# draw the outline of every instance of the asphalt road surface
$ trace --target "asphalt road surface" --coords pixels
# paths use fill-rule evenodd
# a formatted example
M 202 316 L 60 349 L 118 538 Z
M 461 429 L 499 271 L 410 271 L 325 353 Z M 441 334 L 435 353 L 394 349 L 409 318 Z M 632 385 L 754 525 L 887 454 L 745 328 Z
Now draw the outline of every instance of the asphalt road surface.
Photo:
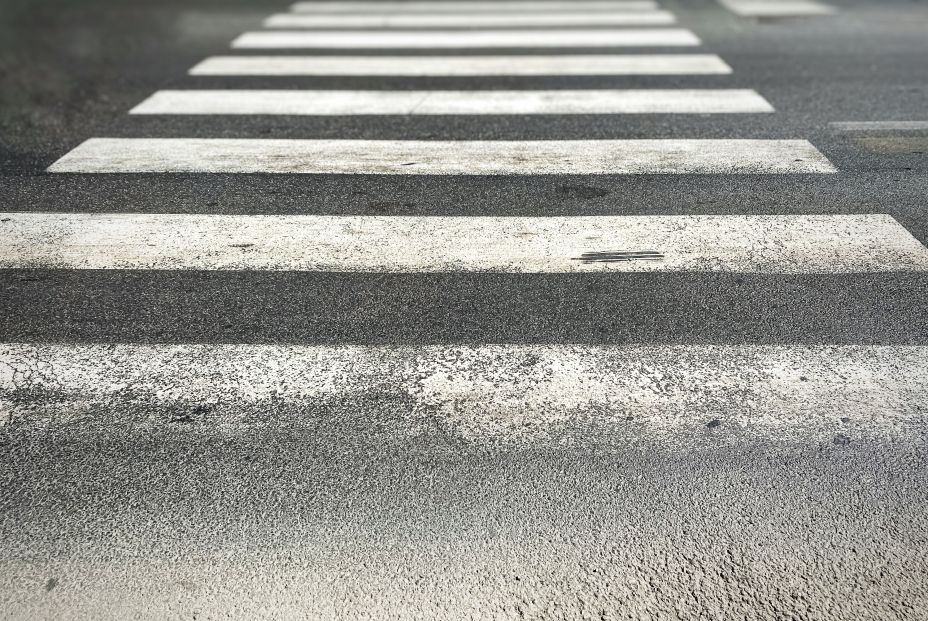
M 0 612 L 8 619 L 928 619 L 928 4 L 920 0 L 751 2 L 744 0 L 486 3 L 278 3 L 238 0 L 4 0 L 0 13 Z

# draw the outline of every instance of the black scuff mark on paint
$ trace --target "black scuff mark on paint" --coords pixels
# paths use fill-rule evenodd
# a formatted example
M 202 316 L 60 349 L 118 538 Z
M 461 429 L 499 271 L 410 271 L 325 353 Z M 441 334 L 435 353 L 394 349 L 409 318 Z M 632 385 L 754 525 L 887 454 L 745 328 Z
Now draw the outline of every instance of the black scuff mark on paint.
M 239 244 L 230 244 L 230 247 L 237 248 L 249 248 L 254 246 L 256 244 L 252 243 L 243 243 Z
M 659 251 L 649 250 L 644 250 L 640 251 L 612 251 L 590 252 L 583 253 L 580 257 L 573 257 L 572 260 L 581 261 L 582 264 L 630 262 L 635 261 L 657 262 L 665 260 L 665 255 Z
M 57 578 L 52 577 L 47 579 L 45 583 L 44 588 L 46 592 L 50 592 L 57 586 L 58 582 Z

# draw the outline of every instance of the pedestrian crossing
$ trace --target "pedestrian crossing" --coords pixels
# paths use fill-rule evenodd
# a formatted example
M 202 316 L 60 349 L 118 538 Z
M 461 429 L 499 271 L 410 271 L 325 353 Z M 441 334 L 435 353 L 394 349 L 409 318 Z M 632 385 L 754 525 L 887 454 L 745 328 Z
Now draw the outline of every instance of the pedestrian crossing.
M 156 408 L 218 400 L 231 409 L 281 399 L 297 405 L 340 401 L 392 389 L 415 411 L 428 411 L 464 423 L 471 441 L 532 425 L 562 425 L 590 415 L 618 420 L 631 413 L 654 430 L 677 433 L 703 424 L 692 413 L 715 409 L 770 430 L 805 428 L 851 408 L 870 416 L 884 433 L 921 416 L 909 398 L 925 394 L 926 348 L 918 346 L 714 346 L 702 344 L 609 346 L 508 342 L 467 345 L 410 343 L 399 348 L 333 342 L 324 345 L 174 344 L 8 344 L 0 347 L 0 387 L 4 392 L 33 391 L 53 397 L 59 421 L 73 411 L 121 401 Z M 214 116 L 223 123 L 233 116 L 334 117 L 467 117 L 478 128 L 486 116 L 594 115 L 612 123 L 618 115 L 713 115 L 724 129 L 725 115 L 764 115 L 775 120 L 777 112 L 761 91 L 724 87 L 732 68 L 719 56 L 699 50 L 701 38 L 655 2 L 631 0 L 411 1 L 397 2 L 300 2 L 232 41 L 233 54 L 209 57 L 188 70 L 192 77 L 223 77 L 222 88 L 159 90 L 128 112 L 139 117 Z M 554 275 L 599 278 L 622 274 L 685 279 L 710 275 L 873 278 L 904 272 L 928 272 L 928 248 L 887 214 L 548 215 L 514 216 L 504 203 L 493 214 L 452 216 L 287 214 L 217 213 L 206 204 L 199 213 L 1 213 L 0 268 L 88 274 L 94 279 L 124 272 L 155 280 L 158 273 L 259 275 L 312 273 L 326 286 L 323 276 L 363 275 L 425 275 L 478 279 L 504 275 Z M 47 168 L 50 175 L 168 174 L 401 176 L 413 183 L 425 176 L 618 176 L 837 175 L 837 167 L 805 137 L 688 137 L 685 131 L 671 137 L 536 140 L 268 137 L 101 136 L 88 139 Z M 525 87 L 500 89 L 293 89 L 286 77 L 522 77 Z M 532 79 L 558 76 L 712 77 L 712 88 L 540 88 Z M 280 80 L 280 88 L 245 88 L 256 75 Z M 27 410 L 22 399 L 4 407 Z M 861 410 L 860 397 L 878 395 Z M 606 288 L 631 281 L 608 280 Z
M 855 8 L 836 20 L 752 22 L 729 14 L 719 2 L 608 0 L 461 0 L 311 1 L 265 9 L 197 2 L 122 11 L 106 0 L 71 25 L 44 33 L 70 45 L 77 80 L 28 81 L 49 60 L 40 44 L 21 81 L 29 115 L 14 123 L 0 222 L 0 444 L 4 457 L 4 609 L 11 618 L 309 618 L 536 619 L 721 617 L 750 618 L 762 609 L 786 618 L 881 618 L 926 602 L 928 371 L 928 222 L 918 209 L 928 187 L 914 143 L 928 127 L 910 87 L 918 56 L 912 27 L 886 23 L 860 38 L 859 53 L 837 54 L 850 37 L 893 11 Z M 516 30 L 525 42 L 570 33 L 688 32 L 699 45 L 477 45 Z M 381 47 L 232 48 L 243 31 L 386 37 Z M 402 45 L 396 33 L 468 40 L 465 47 Z M 124 45 L 79 49 L 118 22 Z M 137 68 L 122 92 L 105 90 L 122 67 Z M 872 152 L 892 142 L 910 153 L 893 159 Z M 878 113 L 872 94 L 897 93 Z

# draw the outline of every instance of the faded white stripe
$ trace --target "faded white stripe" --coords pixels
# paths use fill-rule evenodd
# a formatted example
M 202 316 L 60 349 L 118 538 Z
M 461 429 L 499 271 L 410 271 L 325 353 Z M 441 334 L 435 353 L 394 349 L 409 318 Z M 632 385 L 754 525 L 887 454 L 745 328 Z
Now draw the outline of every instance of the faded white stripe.
M 193 422 L 206 425 L 209 432 L 233 431 L 257 424 L 317 424 L 320 411 L 328 417 L 345 408 L 390 412 L 390 424 L 403 431 L 440 420 L 444 429 L 468 440 L 536 441 L 566 426 L 591 426 L 617 438 L 683 433 L 772 437 L 776 442 L 799 437 L 808 442 L 824 434 L 828 441 L 839 432 L 853 436 L 922 438 L 928 389 L 928 348 L 919 346 L 624 346 L 501 345 L 404 347 L 235 345 L 52 345 L 0 344 L 0 404 L 5 412 L 2 421 L 37 426 L 74 425 L 75 432 L 105 425 L 164 425 L 165 414 L 189 414 Z M 721 424 L 713 430 L 706 427 L 713 419 Z
M 828 15 L 835 12 L 835 7 L 811 0 L 719 0 L 724 6 L 737 15 L 751 17 L 782 17 Z
M 291 10 L 297 13 L 357 13 L 368 14 L 437 12 L 457 13 L 528 12 L 551 11 L 650 11 L 658 8 L 657 3 L 651 0 L 520 0 L 516 1 L 504 0 L 476 1 L 402 2 L 299 2 L 292 5 Z
M 732 69 L 715 54 L 668 54 L 650 55 L 635 55 L 479 56 L 222 56 L 208 58 L 190 70 L 190 75 L 295 76 L 334 75 L 370 76 L 381 75 L 410 76 L 494 76 L 499 75 L 526 76 L 549 75 L 685 75 L 730 74 Z
M 365 91 L 213 90 L 159 91 L 133 109 L 131 114 L 231 115 L 477 115 L 548 114 L 723 113 L 766 113 L 774 111 L 768 102 L 753 90 L 730 89 L 724 90 L 652 90 L 555 90 L 485 91 Z
M 928 250 L 892 217 L 883 214 L 857 215 L 494 217 L 247 215 L 6 213 L 0 226 L 0 268 L 243 270 L 361 272 L 460 272 L 553 273 L 605 271 L 642 272 L 665 271 L 774 273 L 862 273 L 928 269 Z
M 806 140 L 574 140 L 552 141 L 450 141 L 338 140 L 93 138 L 83 143 L 48 168 L 49 173 L 119 173 L 142 172 L 439 175 L 620 174 L 750 174 L 835 173 L 833 165 Z
M 701 42 L 690 30 L 676 28 L 642 29 L 494 30 L 442 30 L 378 31 L 374 30 L 340 31 L 325 30 L 271 31 L 246 32 L 233 41 L 232 47 L 243 49 L 297 49 L 301 48 L 380 49 L 502 48 L 507 47 L 531 48 L 554 47 L 599 47 L 696 46 Z
M 857 122 L 834 122 L 829 124 L 832 128 L 843 131 L 915 131 L 928 130 L 928 121 L 913 121 L 879 121 Z
M 445 13 L 429 14 L 379 15 L 373 14 L 340 15 L 283 13 L 270 16 L 264 22 L 264 27 L 275 28 L 363 28 L 370 27 L 393 28 L 438 27 L 466 27 L 569 26 L 621 26 L 644 25 L 666 25 L 675 23 L 674 15 L 666 11 L 594 12 L 579 12 L 460 14 Z

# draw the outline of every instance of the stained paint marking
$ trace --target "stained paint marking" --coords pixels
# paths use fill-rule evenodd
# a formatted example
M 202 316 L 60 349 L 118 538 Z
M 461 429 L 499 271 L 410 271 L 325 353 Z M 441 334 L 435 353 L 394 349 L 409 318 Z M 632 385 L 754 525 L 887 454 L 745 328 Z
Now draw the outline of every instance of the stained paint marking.
M 160 428 L 168 417 L 187 424 L 209 411 L 210 433 L 234 432 L 268 421 L 303 426 L 319 422 L 312 412 L 334 413 L 390 404 L 391 422 L 403 434 L 440 419 L 446 430 L 467 441 L 488 439 L 532 443 L 566 426 L 605 427 L 613 438 L 629 433 L 637 438 L 706 432 L 773 439 L 831 440 L 839 430 L 843 436 L 908 439 L 922 446 L 928 396 L 928 346 L 712 346 L 454 345 L 407 346 L 182 344 L 178 345 L 10 344 L 0 344 L 0 405 L 5 413 L 1 424 L 69 428 L 76 433 L 131 422 L 133 429 Z M 849 416 L 867 423 L 852 427 L 841 421 Z

